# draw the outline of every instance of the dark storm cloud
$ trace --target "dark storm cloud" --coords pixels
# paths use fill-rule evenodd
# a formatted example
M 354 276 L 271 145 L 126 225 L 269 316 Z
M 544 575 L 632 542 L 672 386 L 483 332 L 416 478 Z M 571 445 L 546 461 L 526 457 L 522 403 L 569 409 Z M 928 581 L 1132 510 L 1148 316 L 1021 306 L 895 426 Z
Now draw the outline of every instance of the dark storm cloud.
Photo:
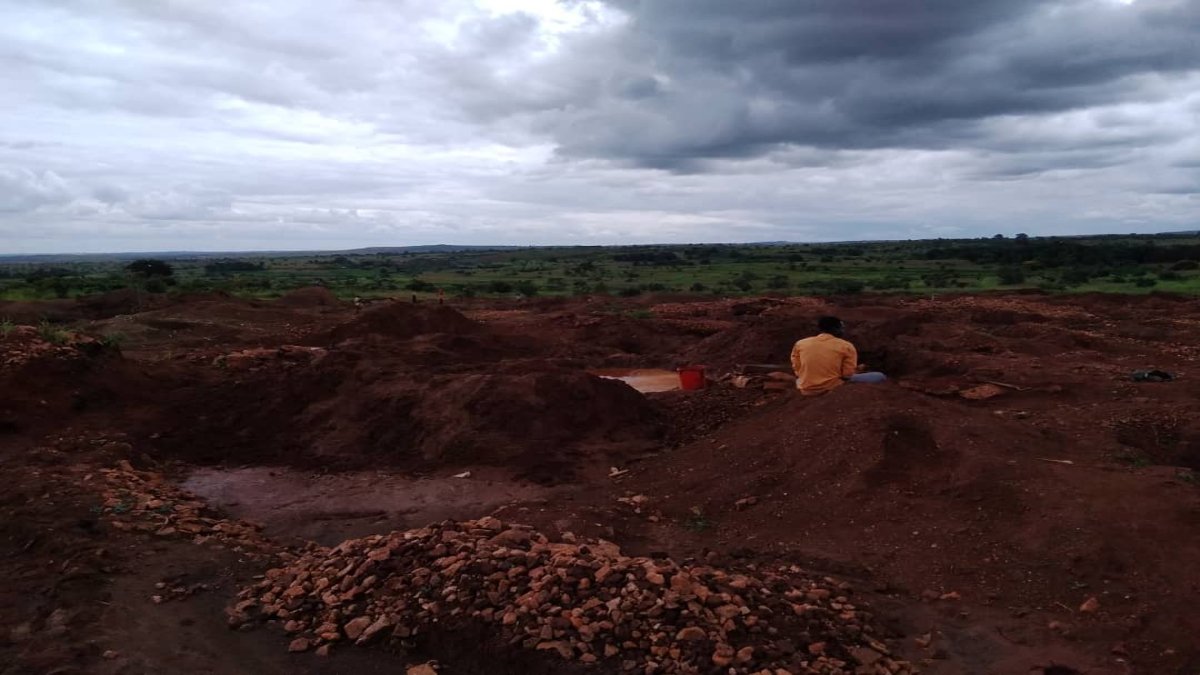
M 8 0 L 0 4 L 0 249 L 11 251 L 299 247 L 315 248 L 412 243 L 613 243 L 993 235 L 997 232 L 1075 233 L 1194 229 L 1200 162 L 1200 2 L 1192 0 L 269 0 L 228 4 L 188 0 Z
M 629 15 L 629 24 L 611 43 L 612 72 L 627 78 L 615 90 L 592 72 L 579 75 L 594 86 L 575 90 L 587 104 L 544 111 L 540 121 L 568 156 L 606 157 L 662 168 L 691 169 L 699 158 L 756 156 L 784 144 L 840 148 L 907 148 L 989 147 L 993 140 L 978 123 L 1002 116 L 1043 115 L 1132 101 L 1145 95 L 1143 78 L 1168 79 L 1200 66 L 1200 4 L 1186 0 L 1143 0 L 1128 5 L 1112 0 L 1035 1 L 1031 0 L 842 0 L 835 2 L 688 0 L 610 0 Z

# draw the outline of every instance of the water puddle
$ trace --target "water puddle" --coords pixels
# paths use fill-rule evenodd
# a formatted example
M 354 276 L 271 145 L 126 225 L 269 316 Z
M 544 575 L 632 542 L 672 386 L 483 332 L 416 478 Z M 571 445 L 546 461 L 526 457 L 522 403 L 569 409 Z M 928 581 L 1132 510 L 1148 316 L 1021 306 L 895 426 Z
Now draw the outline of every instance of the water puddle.
M 679 390 L 681 388 L 679 375 L 675 371 L 659 369 L 598 369 L 587 371 L 592 374 L 603 378 L 620 380 L 642 393 L 649 393 Z
M 550 494 L 551 489 L 515 480 L 500 469 L 472 468 L 470 478 L 436 477 L 418 479 L 384 471 L 366 471 L 325 474 L 275 467 L 247 467 L 243 468 L 199 468 L 183 483 L 183 487 L 236 517 L 262 523 L 268 536 L 295 536 L 331 546 L 348 538 L 419 527 L 441 520 L 479 518 L 506 504 L 542 499 Z

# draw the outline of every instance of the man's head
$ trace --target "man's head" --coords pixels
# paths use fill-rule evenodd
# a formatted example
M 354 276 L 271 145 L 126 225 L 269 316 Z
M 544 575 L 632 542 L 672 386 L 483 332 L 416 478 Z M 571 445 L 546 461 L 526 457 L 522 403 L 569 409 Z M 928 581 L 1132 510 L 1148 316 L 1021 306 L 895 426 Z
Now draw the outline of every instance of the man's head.
M 840 337 L 844 331 L 844 324 L 839 318 L 832 316 L 824 316 L 819 318 L 817 324 L 818 330 L 822 333 L 826 333 Z

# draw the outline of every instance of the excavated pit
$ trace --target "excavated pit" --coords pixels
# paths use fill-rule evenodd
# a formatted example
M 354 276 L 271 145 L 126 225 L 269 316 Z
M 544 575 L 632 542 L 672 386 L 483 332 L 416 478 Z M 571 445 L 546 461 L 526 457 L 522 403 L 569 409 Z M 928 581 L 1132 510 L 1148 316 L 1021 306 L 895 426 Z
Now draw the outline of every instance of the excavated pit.
M 1130 662 L 1173 673 L 1198 654 L 1181 639 L 1199 630 L 1190 601 L 1173 590 L 1193 586 L 1200 552 L 1192 536 L 1200 509 L 1195 491 L 1197 390 L 1188 375 L 1200 360 L 1194 339 L 1200 306 L 1175 302 L 1150 341 L 1141 339 L 1136 325 L 1149 315 L 1129 303 L 1046 298 L 865 298 L 850 304 L 779 300 L 750 303 L 699 302 L 615 323 L 579 303 L 528 310 L 390 307 L 360 312 L 314 292 L 279 304 L 213 298 L 177 302 L 136 315 L 132 321 L 153 330 L 130 336 L 130 359 L 111 352 L 12 370 L 0 409 L 0 442 L 19 449 L 33 430 L 67 436 L 90 428 L 121 429 L 119 455 L 140 467 L 189 473 L 186 487 L 231 515 L 262 522 L 268 534 L 324 543 L 506 510 L 550 533 L 615 538 L 639 552 L 668 552 L 675 558 L 739 555 L 749 560 L 829 561 L 824 569 L 870 569 L 870 587 L 895 582 L 897 603 L 914 603 L 921 592 L 958 593 L 961 599 L 931 601 L 930 610 L 995 632 L 989 612 L 1000 606 L 1030 608 L 1018 630 L 1022 645 L 992 646 L 1034 672 L 1108 672 L 1121 617 L 1145 616 L 1138 635 L 1127 637 Z M 844 389 L 811 401 L 788 391 L 743 390 L 721 384 L 699 392 L 674 391 L 678 374 L 650 366 L 711 363 L 719 373 L 739 363 L 785 363 L 791 344 L 824 312 L 845 317 L 862 362 L 893 377 L 891 385 Z M 483 672 L 493 652 L 440 632 L 425 643 L 432 655 L 461 648 L 458 667 Z M 285 345 L 316 347 L 312 359 L 263 359 L 237 370 L 220 358 L 251 347 L 271 352 Z M 1153 365 L 1181 375 L 1171 383 L 1132 384 L 1128 373 Z M 1054 609 L 1075 607 L 1101 587 L 1103 610 L 1092 617 Z M 1070 622 L 1075 640 L 1067 645 L 1044 629 L 1050 621 Z M 994 396 L 975 400 L 961 394 L 992 380 L 1003 384 Z M 35 541 L 21 559 L 65 561 Z M 531 673 L 548 666 L 542 655 L 523 653 Z M 943 652 L 954 665 L 968 648 L 958 643 Z M 135 588 L 141 603 L 164 573 Z M 586 372 L 602 364 L 632 368 Z M 1114 461 L 1134 449 L 1138 461 Z M 22 495 L 14 504 L 38 506 Z
M 441 520 L 474 518 L 509 503 L 543 501 L 556 497 L 557 491 L 515 478 L 511 473 L 502 469 L 479 468 L 455 475 L 416 477 L 388 471 L 352 471 L 333 473 L 318 473 L 280 467 L 252 467 L 236 468 L 202 467 L 192 472 L 181 486 L 232 515 L 265 525 L 265 533 L 273 537 L 307 539 L 330 547 L 346 539 L 419 527 Z
M 623 382 L 641 393 L 656 393 L 668 391 L 675 391 L 681 389 L 679 374 L 674 371 L 658 369 L 594 369 L 587 372 L 602 378 Z

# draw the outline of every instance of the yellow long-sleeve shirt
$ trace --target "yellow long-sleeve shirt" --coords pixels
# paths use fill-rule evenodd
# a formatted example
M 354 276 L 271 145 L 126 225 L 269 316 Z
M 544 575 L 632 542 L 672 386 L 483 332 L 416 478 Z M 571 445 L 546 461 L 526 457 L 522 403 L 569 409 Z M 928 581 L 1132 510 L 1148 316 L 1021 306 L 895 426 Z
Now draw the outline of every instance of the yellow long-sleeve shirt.
M 843 379 L 857 373 L 857 351 L 851 343 L 827 333 L 822 333 L 816 336 L 803 339 L 794 344 L 791 354 L 791 362 L 797 377 L 797 388 L 805 395 L 818 395 L 832 390 L 845 383 Z

